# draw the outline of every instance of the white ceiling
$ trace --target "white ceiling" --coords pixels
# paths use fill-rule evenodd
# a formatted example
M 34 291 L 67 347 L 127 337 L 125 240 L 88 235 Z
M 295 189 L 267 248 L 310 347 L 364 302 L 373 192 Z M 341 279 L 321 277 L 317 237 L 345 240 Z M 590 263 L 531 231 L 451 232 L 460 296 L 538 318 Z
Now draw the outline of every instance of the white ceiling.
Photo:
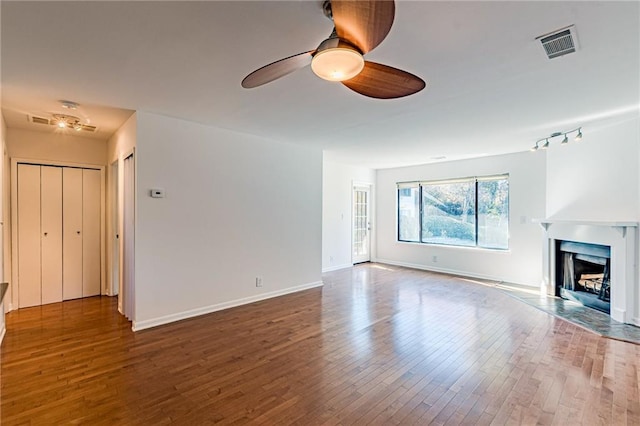
M 69 99 L 81 104 L 78 115 L 100 128 L 96 137 L 107 139 L 135 109 L 162 114 L 286 142 L 321 147 L 329 159 L 376 168 L 426 163 L 445 155 L 447 160 L 528 150 L 536 140 L 555 131 L 566 131 L 582 125 L 586 136 L 597 127 L 638 116 L 640 101 L 640 2 L 494 2 L 396 1 L 396 17 L 390 35 L 365 58 L 412 72 L 427 81 L 427 89 L 413 96 L 395 100 L 374 100 L 359 95 L 340 85 L 320 80 L 307 68 L 261 87 L 247 90 L 240 87 L 241 78 L 256 68 L 286 56 L 314 49 L 331 32 L 332 24 L 322 13 L 320 1 L 250 1 L 28 2 L 1 1 L 1 54 L 2 110 L 8 127 L 47 128 L 27 122 L 26 114 L 48 114 L 61 111 L 58 99 Z M 549 61 L 535 37 L 575 23 L 580 45 L 579 52 Z

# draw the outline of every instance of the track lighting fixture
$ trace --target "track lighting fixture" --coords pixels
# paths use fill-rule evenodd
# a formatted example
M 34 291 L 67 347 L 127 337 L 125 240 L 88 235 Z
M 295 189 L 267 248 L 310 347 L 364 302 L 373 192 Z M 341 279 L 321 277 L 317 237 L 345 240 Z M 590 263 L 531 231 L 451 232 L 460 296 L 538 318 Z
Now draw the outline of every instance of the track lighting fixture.
M 529 151 L 535 152 L 539 149 L 547 149 L 550 143 L 550 139 L 552 140 L 557 137 L 564 136 L 561 142 L 561 146 L 569 143 L 568 135 L 572 133 L 577 132 L 577 133 L 574 139 L 577 142 L 582 140 L 582 136 L 581 127 L 575 129 L 564 132 L 555 132 L 546 137 L 539 139 L 535 144 Z

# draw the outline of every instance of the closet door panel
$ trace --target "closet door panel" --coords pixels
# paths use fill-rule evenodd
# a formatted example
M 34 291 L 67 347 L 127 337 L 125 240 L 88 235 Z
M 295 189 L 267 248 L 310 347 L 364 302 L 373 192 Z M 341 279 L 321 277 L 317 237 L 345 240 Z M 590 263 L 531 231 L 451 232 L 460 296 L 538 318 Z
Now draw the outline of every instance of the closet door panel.
M 83 169 L 83 212 L 82 216 L 83 220 L 83 289 L 82 293 L 83 297 L 99 295 L 101 291 L 100 230 L 101 208 L 101 173 L 99 170 L 87 169 Z
M 59 302 L 63 300 L 62 267 L 62 167 L 41 166 L 41 235 L 42 295 L 41 304 Z
M 82 173 L 82 169 L 74 168 L 63 168 L 63 195 L 62 199 L 63 203 L 63 299 L 68 300 L 82 297 L 82 267 L 83 261 L 82 257 L 83 251 L 82 218 Z
M 40 198 L 41 194 L 40 179 L 40 166 L 35 165 L 19 164 L 17 172 L 17 208 L 18 216 L 17 220 L 18 246 L 18 303 L 20 308 L 41 305 L 41 240 L 40 231 L 41 211 Z

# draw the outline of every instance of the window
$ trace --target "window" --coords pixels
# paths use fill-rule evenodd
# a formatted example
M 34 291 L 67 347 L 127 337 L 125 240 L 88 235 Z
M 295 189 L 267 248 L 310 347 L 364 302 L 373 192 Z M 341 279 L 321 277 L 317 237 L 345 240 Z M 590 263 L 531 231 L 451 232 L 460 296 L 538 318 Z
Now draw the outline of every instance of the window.
M 509 187 L 508 175 L 496 176 L 460 179 L 444 181 L 405 183 L 398 184 L 398 241 L 488 248 L 493 249 L 508 249 Z
M 398 188 L 398 233 L 400 241 L 420 242 L 420 222 L 419 185 L 414 187 Z
M 422 242 L 429 243 L 471 246 L 476 246 L 476 226 L 475 181 L 468 180 L 459 182 L 443 183 L 426 183 L 422 185 Z

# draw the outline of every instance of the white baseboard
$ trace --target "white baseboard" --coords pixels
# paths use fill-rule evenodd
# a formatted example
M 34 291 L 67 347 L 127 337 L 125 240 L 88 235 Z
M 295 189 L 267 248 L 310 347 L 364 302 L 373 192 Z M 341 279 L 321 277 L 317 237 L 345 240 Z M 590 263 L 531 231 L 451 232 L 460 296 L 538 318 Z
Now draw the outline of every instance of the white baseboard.
M 319 281 L 311 283 L 305 284 L 284 289 L 239 299 L 194 309 L 147 320 L 139 321 L 133 321 L 132 330 L 138 331 L 177 321 L 211 313 L 222 310 L 247 304 L 280 296 L 309 289 L 323 286 L 323 281 Z
M 632 319 L 632 323 L 635 325 L 640 327 L 640 317 L 635 317 Z
M 424 265 L 397 261 L 385 259 L 377 259 L 376 262 L 381 263 L 398 266 L 408 267 L 410 268 L 453 275 L 499 282 L 505 282 L 504 278 L 497 276 L 479 274 L 467 271 L 455 270 Z M 531 286 L 530 284 L 522 283 L 512 283 L 514 284 L 518 284 L 526 286 Z
M 625 323 L 629 321 L 629 319 L 626 314 L 627 311 L 625 309 L 621 309 L 613 307 L 610 310 L 610 314 L 611 318 L 618 322 Z M 634 322 L 635 319 L 630 320 Z
M 324 273 L 338 270 L 352 267 L 354 265 L 350 264 L 341 264 L 343 265 L 330 266 L 332 267 L 324 268 L 322 269 L 322 273 Z

